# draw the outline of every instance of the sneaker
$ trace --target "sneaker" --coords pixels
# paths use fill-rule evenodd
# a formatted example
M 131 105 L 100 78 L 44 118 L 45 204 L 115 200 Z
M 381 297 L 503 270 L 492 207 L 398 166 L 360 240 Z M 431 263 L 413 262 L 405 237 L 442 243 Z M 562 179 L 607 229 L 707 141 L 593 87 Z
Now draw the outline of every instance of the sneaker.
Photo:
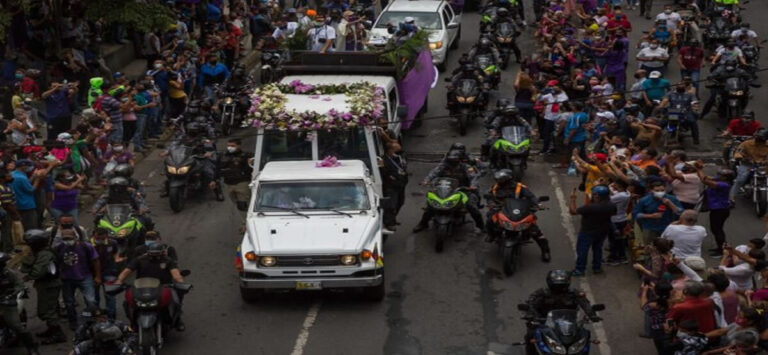
M 542 261 L 547 263 L 551 261 L 551 255 L 549 251 L 541 253 L 541 257 Z
M 394 231 L 386 228 L 382 228 L 382 234 L 387 235 L 391 235 L 395 233 Z
M 575 270 L 573 272 L 572 270 L 571 276 L 576 277 L 581 277 L 585 276 L 585 273 L 581 271 Z

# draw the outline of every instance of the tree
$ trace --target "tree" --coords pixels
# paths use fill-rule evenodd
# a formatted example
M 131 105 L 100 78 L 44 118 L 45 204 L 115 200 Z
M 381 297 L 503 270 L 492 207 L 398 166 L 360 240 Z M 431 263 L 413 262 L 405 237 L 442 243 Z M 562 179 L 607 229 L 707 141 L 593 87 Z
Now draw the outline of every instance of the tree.
M 151 1 L 148 3 L 137 1 L 115 0 L 86 0 L 86 18 L 93 21 L 101 19 L 106 25 L 118 24 L 122 24 L 135 29 L 141 32 L 148 32 L 157 29 L 167 29 L 171 24 L 175 23 L 175 17 L 173 11 L 167 6 L 161 3 Z
M 11 11 L 15 11 L 20 7 L 23 11 L 27 12 L 30 7 L 31 0 L 26 0 L 4 1 L 0 0 L 0 43 L 4 43 L 6 38 L 8 34 L 7 30 L 11 23 L 12 19 L 12 15 Z

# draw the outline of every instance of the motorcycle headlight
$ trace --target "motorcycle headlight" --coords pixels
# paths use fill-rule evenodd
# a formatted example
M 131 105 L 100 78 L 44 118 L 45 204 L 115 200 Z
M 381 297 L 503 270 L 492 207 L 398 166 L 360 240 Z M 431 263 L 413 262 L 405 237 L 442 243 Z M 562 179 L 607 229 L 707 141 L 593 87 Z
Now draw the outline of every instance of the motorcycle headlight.
M 576 342 L 570 346 L 569 345 L 568 352 L 570 354 L 578 354 L 582 353 L 582 351 L 587 344 L 587 338 L 585 337 L 580 339 Z
M 435 200 L 428 199 L 428 204 L 432 207 L 437 208 L 441 208 L 443 207 L 442 203 Z
M 457 96 L 456 98 L 459 103 L 464 103 L 466 102 L 466 98 L 465 97 Z
M 177 174 L 185 174 L 189 171 L 190 167 L 188 166 L 184 166 L 177 169 Z
M 554 339 L 550 337 L 545 335 L 544 338 L 545 343 L 548 348 L 555 354 L 567 354 L 565 347 L 560 344 L 559 342 Z
M 347 265 L 345 266 L 354 265 L 356 262 L 357 264 L 357 256 L 355 255 L 344 255 L 340 257 L 340 261 L 342 265 Z
M 136 304 L 139 307 L 146 308 L 151 307 L 155 307 L 158 305 L 158 301 L 156 300 L 152 300 L 154 301 L 144 302 L 137 301 Z
M 167 168 L 167 172 L 171 174 L 175 174 L 177 173 L 177 169 L 176 168 L 172 166 L 168 166 Z
M 466 99 L 466 103 L 471 103 L 475 101 L 476 97 L 467 97 Z
M 262 256 L 260 259 L 260 264 L 265 267 L 270 267 L 275 265 L 276 263 L 276 258 L 271 256 Z
M 116 236 L 121 238 L 125 237 L 129 234 L 129 230 L 127 229 L 120 229 L 116 234 Z
M 225 104 L 232 104 L 233 100 L 232 97 L 226 97 L 224 101 Z
M 740 90 L 736 91 L 731 91 L 730 94 L 734 96 L 741 96 L 745 93 L 744 92 L 743 90 Z

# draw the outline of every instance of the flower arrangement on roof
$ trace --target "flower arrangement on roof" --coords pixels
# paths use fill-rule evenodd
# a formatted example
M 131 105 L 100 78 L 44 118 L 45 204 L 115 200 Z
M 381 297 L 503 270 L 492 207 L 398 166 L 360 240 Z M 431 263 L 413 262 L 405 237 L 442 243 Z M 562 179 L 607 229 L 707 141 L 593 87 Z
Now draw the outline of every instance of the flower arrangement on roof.
M 243 125 L 259 128 L 295 131 L 329 129 L 341 129 L 374 124 L 382 117 L 384 109 L 384 93 L 383 89 L 367 82 L 321 85 L 312 85 L 296 80 L 287 84 L 275 83 L 268 84 L 257 88 L 251 96 L 251 105 L 248 116 Z M 303 111 L 287 110 L 285 106 L 287 94 L 300 94 L 317 101 L 317 107 L 323 107 L 325 102 L 332 101 L 329 95 L 345 95 L 345 102 L 350 109 L 345 112 L 340 112 L 334 109 L 317 111 L 313 110 Z

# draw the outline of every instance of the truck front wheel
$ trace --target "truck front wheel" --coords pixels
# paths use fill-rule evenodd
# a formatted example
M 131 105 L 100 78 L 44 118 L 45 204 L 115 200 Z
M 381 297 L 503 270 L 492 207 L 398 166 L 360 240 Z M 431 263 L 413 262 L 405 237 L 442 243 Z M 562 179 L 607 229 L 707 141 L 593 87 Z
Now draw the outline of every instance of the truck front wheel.
M 244 302 L 249 303 L 255 303 L 259 301 L 264 298 L 265 292 L 263 289 L 254 289 L 240 288 L 241 297 Z
M 386 291 L 386 281 L 384 277 L 382 277 L 382 281 L 380 285 L 371 287 L 367 287 L 363 288 L 363 296 L 365 300 L 373 302 L 381 302 L 384 298 Z

